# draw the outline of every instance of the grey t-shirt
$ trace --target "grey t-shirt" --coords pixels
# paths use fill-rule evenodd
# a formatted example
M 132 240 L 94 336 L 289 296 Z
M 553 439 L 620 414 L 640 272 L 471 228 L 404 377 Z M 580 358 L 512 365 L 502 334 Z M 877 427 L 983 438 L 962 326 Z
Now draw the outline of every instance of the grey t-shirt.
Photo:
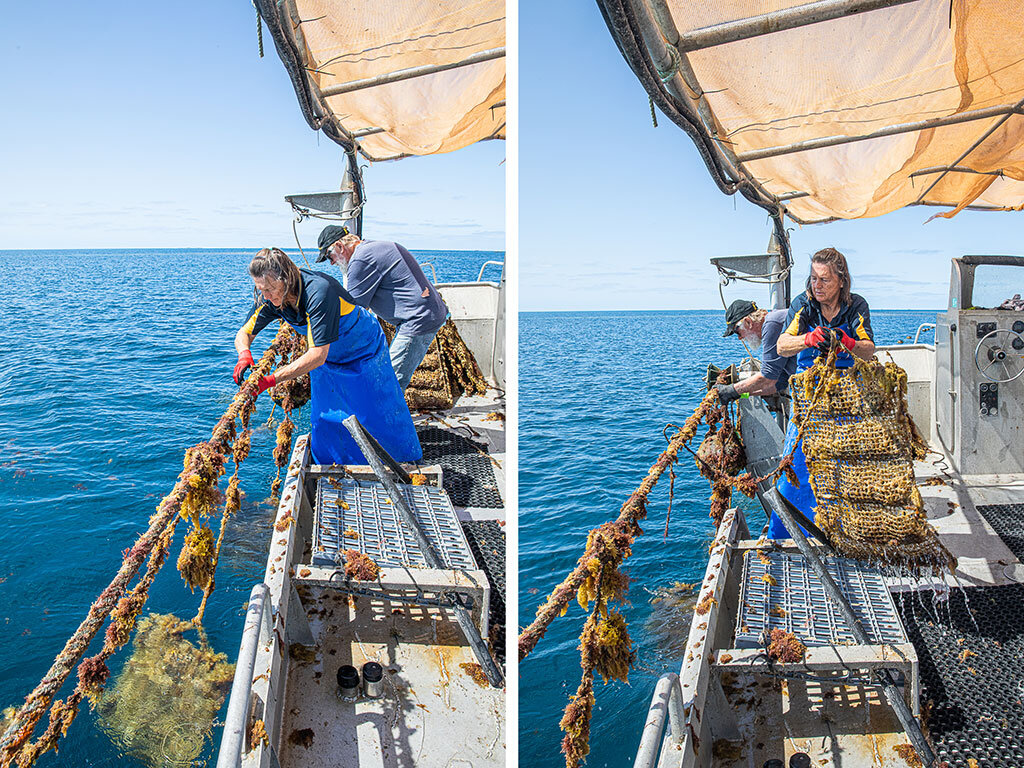
M 796 355 L 787 358 L 780 355 L 777 350 L 777 341 L 784 327 L 788 309 L 776 309 L 768 312 L 763 323 L 761 334 L 762 350 L 761 373 L 764 377 L 776 381 L 776 390 L 783 390 L 788 384 L 789 379 L 796 371 L 797 359 Z
M 393 242 L 364 240 L 355 249 L 350 261 L 344 285 L 356 304 L 370 309 L 380 317 L 399 328 L 404 334 L 417 335 L 436 332 L 444 323 L 447 316 L 447 308 L 434 286 L 428 281 L 419 265 L 406 248 Z

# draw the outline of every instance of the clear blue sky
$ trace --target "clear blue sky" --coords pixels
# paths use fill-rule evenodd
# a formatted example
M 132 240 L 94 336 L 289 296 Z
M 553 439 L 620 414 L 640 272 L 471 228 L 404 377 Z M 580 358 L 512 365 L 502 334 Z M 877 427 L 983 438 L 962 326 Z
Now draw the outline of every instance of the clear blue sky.
M 764 212 L 739 197 L 725 197 L 714 185 L 692 142 L 660 113 L 658 129 L 652 126 L 647 95 L 617 50 L 594 1 L 544 2 L 525 0 L 520 9 L 520 309 L 526 310 L 678 309 L 721 308 L 715 273 L 707 260 L 714 256 L 764 252 L 772 229 Z M 795 228 L 790 237 L 797 262 L 794 288 L 806 278 L 809 256 L 824 246 L 834 245 L 848 256 L 856 290 L 875 308 L 934 308 L 945 307 L 951 257 L 971 253 L 1024 253 L 1024 213 L 984 213 L 964 211 L 951 221 L 923 222 L 938 209 L 911 208 L 879 218 Z M 727 298 L 766 298 L 734 284 L 728 288 Z
M 61 1 L 39 5 L 7 4 L 0 30 L 0 179 L 0 249 L 108 247 L 253 247 L 270 244 L 294 247 L 290 209 L 282 198 L 291 192 L 337 190 L 343 169 L 341 148 L 311 130 L 302 118 L 294 93 L 268 33 L 264 35 L 266 57 L 258 58 L 255 11 L 247 0 L 163 4 L 117 1 L 97 4 Z M 413 249 L 504 249 L 505 143 L 494 141 L 446 155 L 375 164 L 367 170 L 366 236 L 398 240 Z M 319 222 L 300 227 L 303 244 L 314 244 Z

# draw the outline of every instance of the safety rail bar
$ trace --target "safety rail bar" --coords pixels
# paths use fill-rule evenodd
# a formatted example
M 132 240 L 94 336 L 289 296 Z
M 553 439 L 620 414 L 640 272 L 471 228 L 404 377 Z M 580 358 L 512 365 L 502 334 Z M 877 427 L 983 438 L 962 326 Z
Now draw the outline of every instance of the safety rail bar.
M 914 344 L 919 343 L 919 337 L 922 331 L 926 329 L 931 329 L 934 331 L 936 327 L 936 323 L 922 323 L 918 328 L 914 338 Z
M 251 591 L 234 678 L 230 695 L 216 768 L 238 768 L 241 763 L 242 753 L 245 746 L 253 676 L 258 649 L 261 643 L 269 639 L 272 631 L 269 606 L 269 588 L 265 583 L 258 583 Z
M 437 276 L 434 264 L 431 262 L 420 262 L 420 268 L 429 267 L 432 273 L 432 281 L 435 286 L 438 282 Z
M 672 743 L 677 746 L 682 743 L 684 736 L 684 718 L 682 692 L 679 677 L 676 673 L 666 673 L 658 681 L 651 702 L 634 763 L 634 768 L 653 768 L 657 764 L 662 745 L 666 714 L 669 722 L 668 735 Z
M 502 270 L 504 270 L 504 262 L 502 261 L 488 260 L 483 263 L 480 270 L 478 277 L 477 282 L 482 282 L 484 273 L 488 265 L 497 265 L 502 267 Z

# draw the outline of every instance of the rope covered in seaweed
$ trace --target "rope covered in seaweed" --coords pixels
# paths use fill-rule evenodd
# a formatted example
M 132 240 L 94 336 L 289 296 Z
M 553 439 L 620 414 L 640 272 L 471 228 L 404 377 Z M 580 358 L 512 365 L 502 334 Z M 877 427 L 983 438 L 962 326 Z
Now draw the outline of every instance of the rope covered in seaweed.
M 147 597 L 149 588 L 166 559 L 177 521 L 187 514 L 195 523 L 202 508 L 209 501 L 211 484 L 215 495 L 217 478 L 223 473 L 224 454 L 233 446 L 236 419 L 241 419 L 246 428 L 256 405 L 259 377 L 271 373 L 280 350 L 293 344 L 294 332 L 283 323 L 278 333 L 213 429 L 209 440 L 186 450 L 184 468 L 170 493 L 161 501 L 146 530 L 124 554 L 124 561 L 112 580 L 90 607 L 86 617 L 68 640 L 38 685 L 26 698 L 0 739 L 0 768 L 8 768 L 15 761 L 20 768 L 30 765 L 68 731 L 83 696 L 97 696 L 109 674 L 105 661 L 128 640 Z M 112 618 L 101 652 L 79 663 L 79 683 L 65 702 L 52 700 L 65 682 L 108 616 Z M 26 743 L 46 710 L 50 708 L 50 722 L 44 734 L 35 743 Z M 148 559 L 145 574 L 129 593 L 128 585 Z

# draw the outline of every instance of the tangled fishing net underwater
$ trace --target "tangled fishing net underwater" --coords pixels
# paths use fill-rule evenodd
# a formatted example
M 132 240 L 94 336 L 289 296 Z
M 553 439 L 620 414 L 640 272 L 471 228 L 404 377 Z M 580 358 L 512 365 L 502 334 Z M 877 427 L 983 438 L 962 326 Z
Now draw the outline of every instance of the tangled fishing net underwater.
M 907 404 L 907 375 L 896 363 L 855 360 L 852 369 L 835 368 L 832 359 L 819 359 L 810 369 L 792 378 L 793 418 L 800 430 L 811 483 L 817 503 L 815 521 L 841 555 L 885 566 L 901 566 L 912 570 L 953 571 L 956 561 L 941 543 L 936 532 L 927 521 L 920 494 L 914 482 L 913 461 L 923 459 L 928 449 L 910 417 Z
M 185 638 L 184 633 L 195 628 L 191 621 L 182 621 L 171 615 L 150 614 L 138 624 L 132 653 L 111 688 L 100 696 L 97 705 L 100 727 L 114 738 L 126 752 L 147 765 L 156 766 L 192 766 L 202 757 L 216 716 L 232 684 L 235 666 L 227 662 L 227 655 L 213 651 L 201 633 L 198 646 Z

